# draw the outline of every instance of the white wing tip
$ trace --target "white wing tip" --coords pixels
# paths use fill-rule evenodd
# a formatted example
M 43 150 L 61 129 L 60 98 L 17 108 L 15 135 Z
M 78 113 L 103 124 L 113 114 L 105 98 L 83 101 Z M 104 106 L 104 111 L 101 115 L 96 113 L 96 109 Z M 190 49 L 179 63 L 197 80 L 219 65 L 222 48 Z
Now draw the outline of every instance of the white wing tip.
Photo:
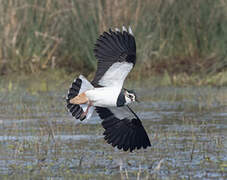
M 133 36 L 134 35 L 130 26 L 129 26 L 128 30 L 125 26 L 122 26 L 122 32 L 125 32 L 123 31 L 127 32 Z M 119 28 L 115 28 L 116 33 L 117 32 L 120 32 L 120 29 Z
M 87 79 L 82 75 L 83 74 L 79 75 L 79 78 L 82 79 Z
M 116 28 L 115 29 L 116 32 L 120 32 L 120 29 Z
M 129 33 L 129 34 L 133 35 L 133 33 L 131 28 L 130 25 L 128 29 Z
M 127 28 L 126 30 L 125 26 L 122 26 L 122 30 L 127 32 Z

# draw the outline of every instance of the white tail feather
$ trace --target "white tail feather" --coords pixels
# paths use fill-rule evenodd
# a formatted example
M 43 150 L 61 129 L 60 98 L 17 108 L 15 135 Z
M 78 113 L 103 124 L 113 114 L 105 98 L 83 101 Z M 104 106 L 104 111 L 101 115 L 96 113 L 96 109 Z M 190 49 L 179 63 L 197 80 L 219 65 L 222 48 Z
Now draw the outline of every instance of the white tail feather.
M 94 88 L 90 82 L 82 75 L 81 75 L 78 77 L 82 80 L 81 87 L 79 93 L 80 94 L 90 89 L 93 89 Z M 94 108 L 95 107 L 91 106 L 88 111 L 88 113 L 86 117 L 86 119 L 90 119 L 93 113 L 94 109 Z M 80 106 L 82 107 L 83 111 L 87 111 L 86 110 L 88 106 L 87 104 L 81 104 Z

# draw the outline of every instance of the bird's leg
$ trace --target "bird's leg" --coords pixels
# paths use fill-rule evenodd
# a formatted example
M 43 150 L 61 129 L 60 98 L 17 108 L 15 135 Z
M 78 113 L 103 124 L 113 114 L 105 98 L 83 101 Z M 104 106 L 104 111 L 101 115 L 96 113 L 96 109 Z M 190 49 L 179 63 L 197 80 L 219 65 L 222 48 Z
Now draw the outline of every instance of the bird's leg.
M 86 119 L 84 118 L 86 117 L 90 107 L 92 106 L 92 104 L 89 100 L 88 105 L 88 106 L 86 110 L 84 110 L 86 111 L 82 113 L 80 117 L 80 120 Z

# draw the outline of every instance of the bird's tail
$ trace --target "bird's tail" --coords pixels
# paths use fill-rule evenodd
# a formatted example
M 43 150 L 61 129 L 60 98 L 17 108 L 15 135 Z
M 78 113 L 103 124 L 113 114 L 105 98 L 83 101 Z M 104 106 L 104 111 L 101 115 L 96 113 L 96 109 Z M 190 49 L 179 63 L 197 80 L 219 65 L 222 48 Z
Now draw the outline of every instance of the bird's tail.
M 79 78 L 75 79 L 70 88 L 67 95 L 66 100 L 67 105 L 66 106 L 68 110 L 72 115 L 74 117 L 77 119 L 84 120 L 85 118 L 88 119 L 92 116 L 94 109 L 94 108 L 92 105 L 89 109 L 87 116 L 82 118 L 81 115 L 87 109 L 88 105 L 89 104 L 74 104 L 70 103 L 70 100 L 80 94 L 88 90 L 93 88 L 92 84 L 82 75 L 80 75 Z

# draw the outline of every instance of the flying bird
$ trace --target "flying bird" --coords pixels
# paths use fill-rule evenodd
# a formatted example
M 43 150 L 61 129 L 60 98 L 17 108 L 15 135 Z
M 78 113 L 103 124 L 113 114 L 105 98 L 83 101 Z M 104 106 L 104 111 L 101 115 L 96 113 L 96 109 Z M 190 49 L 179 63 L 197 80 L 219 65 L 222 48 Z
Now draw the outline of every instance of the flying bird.
M 68 92 L 66 99 L 68 111 L 77 119 L 83 120 L 88 119 L 93 115 L 94 108 L 103 121 L 102 124 L 105 130 L 104 135 L 107 142 L 117 147 L 126 151 L 130 148 L 130 151 L 141 148 L 141 147 L 145 148 L 151 144 L 139 118 L 128 105 L 133 102 L 138 101 L 134 91 L 123 88 L 124 80 L 133 68 L 136 62 L 136 45 L 134 36 L 130 27 L 129 27 L 128 31 L 123 25 L 122 32 L 118 29 L 114 31 L 110 29 L 109 32 L 105 32 L 97 39 L 94 50 L 94 54 L 98 61 L 97 69 L 93 81 L 90 83 L 84 76 L 80 75 L 79 78 L 75 79 Z M 113 114 L 108 108 L 111 107 L 121 107 L 126 105 L 136 118 L 126 118 L 120 119 Z M 124 140 L 120 141 L 121 136 Z

